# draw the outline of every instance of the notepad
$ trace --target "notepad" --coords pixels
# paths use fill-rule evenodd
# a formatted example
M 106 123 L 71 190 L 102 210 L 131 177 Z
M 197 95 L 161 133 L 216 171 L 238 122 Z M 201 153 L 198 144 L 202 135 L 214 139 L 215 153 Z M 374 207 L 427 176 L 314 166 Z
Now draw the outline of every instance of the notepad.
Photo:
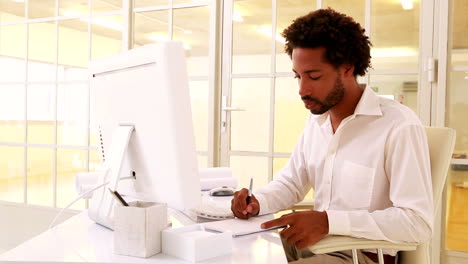
M 212 231 L 219 232 L 231 231 L 233 236 L 236 237 L 255 233 L 267 231 L 280 228 L 284 228 L 286 226 L 278 226 L 267 229 L 263 229 L 259 226 L 263 223 L 273 219 L 269 218 L 257 217 L 252 217 L 247 220 L 239 219 L 238 218 L 226 220 L 216 221 L 204 223 L 205 228 Z

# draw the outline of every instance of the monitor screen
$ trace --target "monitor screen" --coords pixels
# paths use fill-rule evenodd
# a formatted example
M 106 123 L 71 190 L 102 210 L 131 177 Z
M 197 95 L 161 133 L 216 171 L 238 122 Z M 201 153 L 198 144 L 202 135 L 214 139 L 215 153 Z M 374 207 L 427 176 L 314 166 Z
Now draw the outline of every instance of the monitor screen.
M 199 206 L 201 197 L 191 111 L 190 97 L 183 45 L 175 40 L 161 43 L 147 45 L 91 62 L 90 69 L 92 75 L 91 84 L 91 95 L 94 99 L 94 119 L 100 130 L 100 135 L 103 151 L 105 173 L 101 182 L 110 181 L 111 187 L 126 195 L 134 196 L 138 199 L 166 203 L 171 208 L 185 211 Z M 105 221 L 104 225 L 112 228 L 112 204 L 115 203 L 106 187 L 94 193 L 90 206 L 89 215 L 98 222 Z M 124 136 L 115 133 L 124 125 L 133 126 L 133 132 L 129 133 L 128 145 L 120 159 L 114 145 L 127 141 Z M 135 180 L 118 181 L 123 177 L 135 175 Z M 119 172 L 115 167 L 115 163 L 121 161 L 122 166 Z M 108 218 L 103 220 L 98 220 L 94 218 Z M 112 156 L 113 161 L 106 160 Z

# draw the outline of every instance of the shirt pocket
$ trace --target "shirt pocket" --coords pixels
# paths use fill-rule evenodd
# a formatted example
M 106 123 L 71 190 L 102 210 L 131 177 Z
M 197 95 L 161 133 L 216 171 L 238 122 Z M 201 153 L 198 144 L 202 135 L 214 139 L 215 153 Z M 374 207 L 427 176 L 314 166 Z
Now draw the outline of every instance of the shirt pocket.
M 340 202 L 343 206 L 343 209 L 365 209 L 369 208 L 373 189 L 375 169 L 351 162 L 352 161 L 345 160 L 341 172 L 341 180 L 338 194 Z

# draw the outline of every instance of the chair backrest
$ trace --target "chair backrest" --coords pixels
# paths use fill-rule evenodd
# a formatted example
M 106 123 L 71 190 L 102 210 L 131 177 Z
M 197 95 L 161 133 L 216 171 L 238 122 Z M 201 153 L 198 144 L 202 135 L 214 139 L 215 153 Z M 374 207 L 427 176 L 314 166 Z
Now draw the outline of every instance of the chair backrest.
M 434 212 L 437 212 L 446 180 L 447 175 L 455 143 L 456 133 L 454 129 L 442 127 L 426 127 L 426 131 L 428 142 L 430 158 L 432 181 L 434 204 Z M 431 263 L 430 248 L 430 242 L 419 245 L 415 251 L 404 251 L 399 254 L 400 259 L 399 263 L 404 264 L 418 264 L 422 263 L 427 264 Z

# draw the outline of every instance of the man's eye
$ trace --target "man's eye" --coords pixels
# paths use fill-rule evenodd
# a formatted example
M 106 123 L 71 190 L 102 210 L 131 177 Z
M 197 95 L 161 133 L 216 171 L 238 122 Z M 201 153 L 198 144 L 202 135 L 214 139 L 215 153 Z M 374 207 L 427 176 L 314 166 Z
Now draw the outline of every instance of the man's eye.
M 319 80 L 321 77 L 322 76 L 314 77 L 310 76 L 308 77 L 312 80 Z
M 299 75 L 295 75 L 294 78 L 299 79 L 300 79 L 300 76 Z

